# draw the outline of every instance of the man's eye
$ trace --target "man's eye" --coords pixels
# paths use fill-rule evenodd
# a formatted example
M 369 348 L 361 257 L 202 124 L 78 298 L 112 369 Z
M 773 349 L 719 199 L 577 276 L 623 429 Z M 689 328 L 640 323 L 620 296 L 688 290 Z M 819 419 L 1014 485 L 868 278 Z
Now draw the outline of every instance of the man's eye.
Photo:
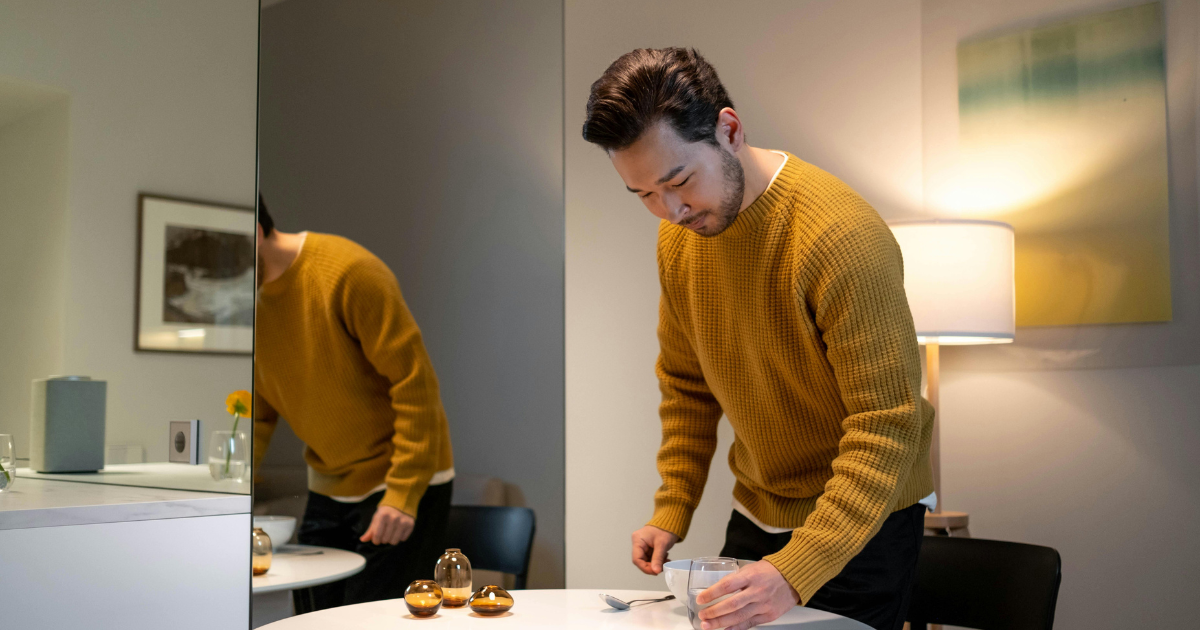
M 689 176 L 679 183 L 672 186 L 675 188 L 679 188 L 686 184 L 690 179 L 690 174 Z
M 638 195 L 643 199 L 645 199 L 649 197 L 652 193 L 648 192 L 647 193 Z

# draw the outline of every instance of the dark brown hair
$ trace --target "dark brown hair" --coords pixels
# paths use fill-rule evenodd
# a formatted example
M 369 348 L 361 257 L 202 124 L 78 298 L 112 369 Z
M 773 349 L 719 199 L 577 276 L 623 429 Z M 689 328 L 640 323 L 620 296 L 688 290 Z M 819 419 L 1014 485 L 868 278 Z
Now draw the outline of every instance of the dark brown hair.
M 696 50 L 677 48 L 637 49 L 621 56 L 592 84 L 587 106 L 587 116 L 582 130 L 584 139 L 611 151 L 626 148 L 634 143 L 645 130 L 660 120 L 667 120 L 682 138 L 690 142 L 707 142 L 716 146 L 716 125 L 719 112 L 733 104 L 713 67 Z
M 274 229 L 274 223 L 273 219 L 269 213 L 261 192 L 258 197 L 258 212 L 257 216 L 258 222 L 262 228 L 264 237 L 270 237 Z

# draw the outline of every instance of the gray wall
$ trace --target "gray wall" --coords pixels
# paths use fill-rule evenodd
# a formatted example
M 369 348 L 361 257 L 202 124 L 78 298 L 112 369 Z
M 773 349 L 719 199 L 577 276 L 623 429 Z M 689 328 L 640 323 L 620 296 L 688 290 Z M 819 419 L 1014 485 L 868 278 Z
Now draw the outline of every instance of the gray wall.
M 534 588 L 563 586 L 563 391 L 562 10 L 558 0 L 488 3 L 465 0 L 399 2 L 290 0 L 263 10 L 261 73 L 261 189 L 280 227 L 288 231 L 311 230 L 345 235 L 376 253 L 393 269 L 420 327 L 441 383 L 459 473 L 495 476 L 518 487 L 539 521 L 529 585 Z
M 41 363 L 68 374 L 85 374 L 108 381 L 107 442 L 144 446 L 147 461 L 167 461 L 168 420 L 201 419 L 205 431 L 232 426 L 222 403 L 229 392 L 251 386 L 251 357 L 205 356 L 133 352 L 133 337 L 139 191 L 246 206 L 253 204 L 255 189 L 255 148 L 257 57 L 257 7 L 247 0 L 116 0 L 102 3 L 55 0 L 27 2 L 0 0 L 0 77 L 45 86 L 68 98 L 67 187 L 63 223 L 61 303 L 66 305 L 59 324 L 61 345 L 45 344 L 44 350 L 56 356 Z M 0 432 L 28 426 L 27 403 L 0 400 Z M 0 230 L 11 230 L 9 212 L 28 212 L 28 207 L 0 207 Z M 5 394 L 29 399 L 29 383 L 0 389 Z M 18 445 L 19 454 L 26 456 L 28 443 Z

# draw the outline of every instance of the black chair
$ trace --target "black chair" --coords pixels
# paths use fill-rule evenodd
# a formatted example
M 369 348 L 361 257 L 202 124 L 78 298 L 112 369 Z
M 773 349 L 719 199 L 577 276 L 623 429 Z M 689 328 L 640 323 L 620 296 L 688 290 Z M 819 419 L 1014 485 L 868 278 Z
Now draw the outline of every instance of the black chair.
M 460 549 L 471 562 L 472 568 L 498 571 L 515 575 L 514 589 L 525 589 L 535 529 L 535 514 L 530 508 L 514 507 L 463 506 L 452 505 L 449 514 L 447 545 Z
M 913 630 L 925 630 L 927 624 L 941 624 L 988 630 L 1048 630 L 1052 628 L 1061 576 L 1061 560 L 1058 552 L 1051 548 L 1025 544 L 980 539 L 927 536 L 923 541 L 907 619 Z

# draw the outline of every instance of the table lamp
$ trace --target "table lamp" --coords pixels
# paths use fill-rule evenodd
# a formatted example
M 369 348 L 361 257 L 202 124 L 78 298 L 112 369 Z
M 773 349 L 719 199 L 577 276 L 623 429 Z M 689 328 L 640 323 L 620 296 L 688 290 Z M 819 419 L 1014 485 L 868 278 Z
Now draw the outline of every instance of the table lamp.
M 902 251 L 906 292 L 920 345 L 925 345 L 927 396 L 935 411 L 931 455 L 937 506 L 925 519 L 925 528 L 950 533 L 967 532 L 969 518 L 966 513 L 942 511 L 945 502 L 940 473 L 939 346 L 944 345 L 965 345 L 1011 343 L 1015 334 L 1014 269 L 1014 231 L 1010 225 L 998 222 L 966 220 L 927 220 L 889 223 Z

